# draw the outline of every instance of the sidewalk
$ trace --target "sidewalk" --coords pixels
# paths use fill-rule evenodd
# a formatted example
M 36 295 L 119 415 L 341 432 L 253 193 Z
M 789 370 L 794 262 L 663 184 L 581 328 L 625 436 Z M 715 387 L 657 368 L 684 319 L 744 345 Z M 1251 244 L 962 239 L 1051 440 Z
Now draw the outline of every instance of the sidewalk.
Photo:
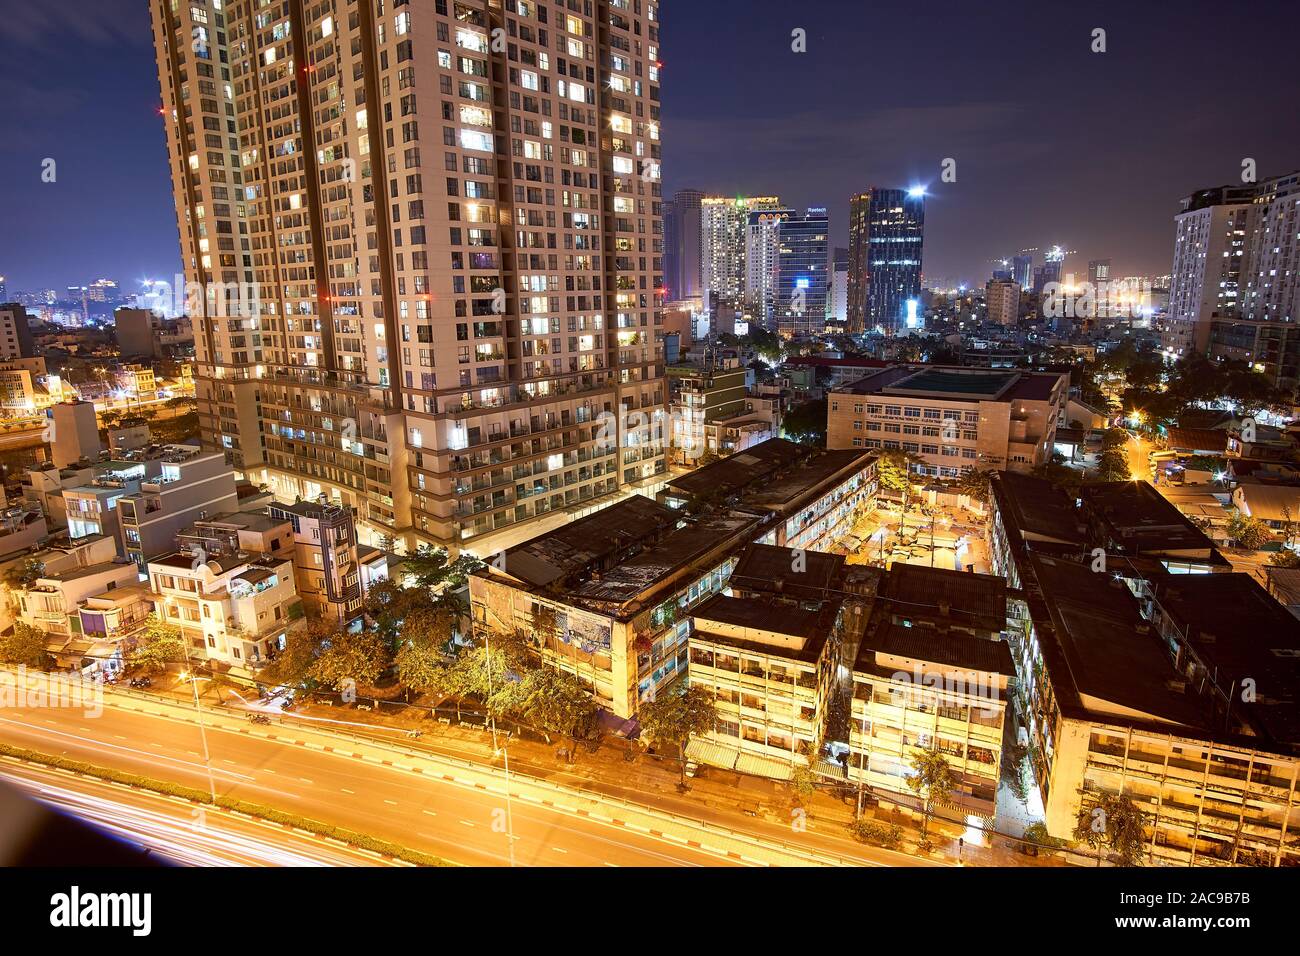
M 560 738 L 552 745 L 515 737 L 509 743 L 511 770 L 564 785 L 574 785 L 621 800 L 635 800 L 681 816 L 749 828 L 777 839 L 805 843 L 830 852 L 852 855 L 866 850 L 910 856 L 912 864 L 967 865 L 1002 866 L 1052 866 L 1065 864 L 1045 856 L 1034 858 L 1018 852 L 995 834 L 989 835 L 990 846 L 958 845 L 966 831 L 953 822 L 932 820 L 930 838 L 937 851 L 923 857 L 915 848 L 920 838 L 918 823 L 904 813 L 881 811 L 875 819 L 900 825 L 904 831 L 903 851 L 886 851 L 857 842 L 847 830 L 854 816 L 856 800 L 853 796 L 840 797 L 820 789 L 810 797 L 798 799 L 791 788 L 773 780 L 701 764 L 684 794 L 679 789 L 679 762 L 640 752 L 629 762 L 626 742 L 605 740 L 594 746 L 581 744 L 572 763 L 559 754 L 570 745 Z M 490 732 L 475 726 L 430 719 L 415 708 L 399 714 L 301 703 L 282 718 L 288 722 L 317 719 L 349 722 L 349 731 L 379 735 L 388 732 L 409 747 L 502 766 L 500 756 L 494 757 Z M 407 741 L 403 735 L 410 730 L 422 731 L 418 741 Z

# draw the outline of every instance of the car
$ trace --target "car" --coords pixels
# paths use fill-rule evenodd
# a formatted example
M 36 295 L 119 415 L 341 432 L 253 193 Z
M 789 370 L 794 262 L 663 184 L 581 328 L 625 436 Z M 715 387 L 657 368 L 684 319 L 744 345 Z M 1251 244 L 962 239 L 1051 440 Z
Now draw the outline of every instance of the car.
M 146 688 L 152 686 L 152 679 L 148 676 L 139 676 L 129 680 L 129 686 L 133 688 Z

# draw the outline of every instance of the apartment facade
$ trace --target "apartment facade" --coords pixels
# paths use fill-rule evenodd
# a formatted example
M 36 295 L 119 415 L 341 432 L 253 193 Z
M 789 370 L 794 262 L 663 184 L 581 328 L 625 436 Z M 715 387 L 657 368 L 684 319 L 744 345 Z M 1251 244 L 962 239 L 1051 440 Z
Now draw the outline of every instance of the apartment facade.
M 692 739 L 687 756 L 704 762 L 771 777 L 788 778 L 794 768 L 812 763 L 820 746 L 839 659 L 841 602 L 831 600 L 813 611 L 770 599 L 717 595 L 695 609 L 689 642 L 689 683 L 714 695 L 717 716 L 712 729 Z
M 9 360 L 34 356 L 34 342 L 25 308 L 21 304 L 0 302 L 0 360 Z
M 655 331 L 662 299 L 658 4 L 615 0 L 595 10 L 469 0 L 375 6 L 293 0 L 268 8 L 251 0 L 177 5 L 157 0 L 151 6 L 186 278 L 194 286 L 197 389 L 204 437 L 252 480 L 271 484 L 281 500 L 326 498 L 355 510 L 363 539 L 451 545 L 656 475 L 664 461 L 652 424 L 666 403 Z M 596 429 L 594 419 L 607 412 L 618 429 Z
M 1300 865 L 1294 835 L 1300 825 L 1300 737 L 1294 719 L 1297 690 L 1293 668 L 1286 662 L 1300 652 L 1300 623 L 1246 575 L 1226 573 L 1187 578 L 1166 567 L 1160 554 L 1114 553 L 1104 537 L 1084 540 L 1084 527 L 1066 496 L 1029 477 L 1000 475 L 994 478 L 990 522 L 999 534 L 993 562 L 1015 590 L 1008 636 L 1017 675 L 1013 690 L 1020 742 L 1027 746 L 1035 793 L 1050 834 L 1068 839 L 1080 817 L 1102 793 L 1127 795 L 1144 814 L 1145 848 L 1154 863 L 1165 865 Z M 1092 545 L 1101 541 L 1106 558 L 1099 574 Z M 1246 694 L 1243 678 L 1269 690 Z M 1084 501 L 1086 512 L 1106 504 Z
M 119 498 L 116 505 L 124 554 L 143 571 L 148 559 L 174 549 L 177 534 L 193 521 L 238 508 L 235 476 L 221 453 L 182 450 L 157 460 L 157 475 L 142 480 L 136 490 Z
M 985 298 L 988 321 L 1006 327 L 1012 327 L 1018 323 L 1020 299 L 1020 285 L 1012 280 L 991 280 L 986 284 Z
M 746 410 L 746 369 L 742 367 L 680 365 L 667 367 L 667 375 L 670 385 L 670 418 L 672 432 L 669 453 L 674 463 L 687 464 L 707 453 L 720 454 L 723 450 L 718 446 L 716 429 L 708 429 L 710 423 L 742 413 Z
M 782 206 L 778 197 L 737 197 L 705 196 L 700 201 L 700 254 L 701 294 L 706 307 L 712 308 L 714 296 L 718 307 L 740 308 L 744 306 L 748 287 L 748 243 L 751 214 L 767 210 L 778 210 Z
M 272 519 L 287 521 L 293 529 L 294 565 L 297 589 L 309 614 L 342 623 L 350 622 L 360 616 L 364 591 L 353 516 L 349 510 L 317 502 L 300 502 L 290 506 L 272 505 L 268 512 Z
M 1215 187 L 1199 191 L 1182 200 L 1182 210 L 1175 218 L 1174 258 L 1169 291 L 1168 319 L 1163 344 L 1177 355 L 1196 354 L 1247 362 L 1285 388 L 1300 379 L 1300 336 L 1294 328 L 1300 305 L 1300 244 L 1295 239 L 1300 221 L 1300 171 L 1252 184 Z
M 599 706 L 622 718 L 634 717 L 639 703 L 650 698 L 685 672 L 691 609 L 724 589 L 738 552 L 760 525 L 755 515 L 726 512 L 685 519 L 679 512 L 641 496 L 633 496 L 602 511 L 526 542 L 471 576 L 469 584 L 474 630 L 480 634 L 524 632 L 534 636 L 544 663 L 570 673 L 587 685 Z
M 878 448 L 902 450 L 924 461 L 917 471 L 951 479 L 972 468 L 1026 472 L 1051 460 L 1057 424 L 1068 393 L 1068 374 L 929 366 L 896 366 L 873 373 L 829 394 L 827 448 Z
M 208 660 L 251 673 L 276 655 L 285 645 L 289 629 L 303 618 L 303 609 L 295 588 L 293 564 L 288 556 L 226 554 L 208 559 L 189 551 L 178 551 L 149 560 L 147 567 L 149 582 L 158 615 L 163 622 L 178 626 L 191 649 Z

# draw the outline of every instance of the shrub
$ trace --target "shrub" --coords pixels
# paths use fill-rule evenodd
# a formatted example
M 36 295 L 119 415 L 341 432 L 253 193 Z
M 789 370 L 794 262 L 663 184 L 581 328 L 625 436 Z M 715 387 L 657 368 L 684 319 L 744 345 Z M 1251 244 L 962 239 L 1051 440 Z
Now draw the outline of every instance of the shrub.
M 854 838 L 862 842 L 890 849 L 896 849 L 901 845 L 903 832 L 901 826 L 863 819 L 859 819 L 849 823 L 849 829 Z

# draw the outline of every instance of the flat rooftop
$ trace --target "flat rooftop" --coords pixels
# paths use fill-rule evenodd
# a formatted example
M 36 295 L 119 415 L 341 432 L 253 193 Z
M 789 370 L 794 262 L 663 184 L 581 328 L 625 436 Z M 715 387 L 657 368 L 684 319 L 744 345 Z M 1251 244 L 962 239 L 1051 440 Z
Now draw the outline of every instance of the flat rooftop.
M 1009 532 L 1014 531 L 1029 545 L 1036 538 L 1082 547 L 1087 541 L 1082 518 L 1075 510 L 1073 502 L 1066 493 L 1046 480 L 1014 472 L 998 472 L 992 476 L 990 484 L 995 503 Z
M 1122 481 L 1084 485 L 1080 488 L 1079 495 L 1089 513 L 1106 527 L 1113 546 L 1129 554 L 1202 551 L 1218 562 L 1227 563 L 1217 551 L 1212 541 L 1155 488 L 1145 481 Z
M 890 368 L 867 376 L 837 391 L 843 393 L 937 400 L 978 401 L 1046 400 L 1050 399 L 1062 376 L 1058 374 L 1015 370 L 995 370 L 940 366 L 908 366 Z
M 999 576 L 906 564 L 896 563 L 884 573 L 877 590 L 878 598 L 889 602 L 890 614 L 902 617 L 913 616 L 926 619 L 946 618 L 957 624 L 1001 632 L 1006 627 L 1007 613 L 1006 580 Z
M 260 532 L 265 532 L 284 526 L 288 519 L 277 519 L 264 512 L 234 512 L 232 513 L 221 513 L 212 517 L 198 521 L 183 531 L 183 535 L 202 535 L 208 528 L 226 530 L 242 530 Z
M 1122 582 L 1107 574 L 1091 572 L 1089 565 L 1042 555 L 1030 555 L 1041 599 L 1030 602 L 1048 615 L 1050 628 L 1036 615 L 1039 644 L 1055 690 L 1063 708 L 1073 707 L 1100 717 L 1124 720 L 1118 709 L 1135 712 L 1128 719 L 1142 719 L 1137 715 L 1149 715 L 1161 721 L 1203 729 L 1202 713 L 1190 697 L 1175 687 L 1180 679 L 1157 635 L 1141 617 L 1136 599 Z
M 883 621 L 869 628 L 860 641 L 854 669 L 866 673 L 895 672 L 896 666 L 877 664 L 877 655 L 886 655 L 967 671 L 976 671 L 1013 677 L 1016 673 L 1009 646 L 1005 641 L 978 638 L 961 631 L 932 627 L 908 627 Z
M 750 448 L 699 468 L 687 474 L 670 480 L 667 487 L 690 497 L 715 495 L 730 496 L 810 456 L 813 449 L 781 438 L 771 438 Z
M 655 544 L 607 571 L 575 587 L 569 592 L 571 597 L 583 603 L 596 602 L 621 605 L 653 590 L 656 586 L 729 541 L 757 528 L 759 518 L 748 514 L 727 513 L 702 516 L 667 534 Z M 703 574 L 709 568 L 699 567 L 696 573 Z M 507 570 L 510 559 L 507 555 Z
M 100 574 L 105 572 L 135 567 L 132 563 L 124 561 L 109 561 L 90 565 L 74 567 L 48 574 L 42 574 L 38 581 L 50 581 L 63 582 L 75 580 Z
M 1018 377 L 1017 373 L 983 372 L 956 372 L 945 369 L 930 369 L 914 374 L 887 387 L 890 392 L 912 392 L 959 396 L 964 395 L 977 395 L 986 400 L 994 399 L 1010 386 Z
M 875 451 L 858 449 L 822 451 L 811 459 L 799 464 L 780 477 L 747 491 L 742 497 L 742 505 L 784 512 L 802 505 L 809 494 L 823 489 L 823 485 L 839 473 L 856 466 L 864 468 L 876 455 Z
M 802 600 L 821 600 L 831 592 L 839 590 L 845 562 L 845 556 L 813 551 L 800 551 L 797 564 L 792 549 L 753 543 L 740 558 L 730 577 L 732 589 L 773 593 Z
M 1157 599 L 1214 674 L 1221 688 L 1235 688 L 1243 679 L 1254 679 L 1258 697 L 1253 704 L 1234 699 L 1233 713 L 1251 723 L 1256 732 L 1279 743 L 1300 744 L 1300 622 L 1249 574 L 1225 573 L 1191 576 L 1169 575 L 1157 583 Z
M 607 565 L 620 554 L 631 552 L 675 526 L 682 518 L 679 512 L 642 495 L 632 495 L 610 506 L 533 538 L 505 551 L 505 572 L 534 587 L 546 587 L 595 567 Z
M 828 603 L 819 610 L 807 610 L 771 599 L 730 597 L 718 594 L 694 609 L 695 633 L 702 639 L 755 653 L 780 657 L 812 664 L 818 660 L 833 630 L 840 605 L 838 601 Z M 798 639 L 801 646 L 782 645 L 740 638 L 709 629 L 711 623 L 769 632 Z

